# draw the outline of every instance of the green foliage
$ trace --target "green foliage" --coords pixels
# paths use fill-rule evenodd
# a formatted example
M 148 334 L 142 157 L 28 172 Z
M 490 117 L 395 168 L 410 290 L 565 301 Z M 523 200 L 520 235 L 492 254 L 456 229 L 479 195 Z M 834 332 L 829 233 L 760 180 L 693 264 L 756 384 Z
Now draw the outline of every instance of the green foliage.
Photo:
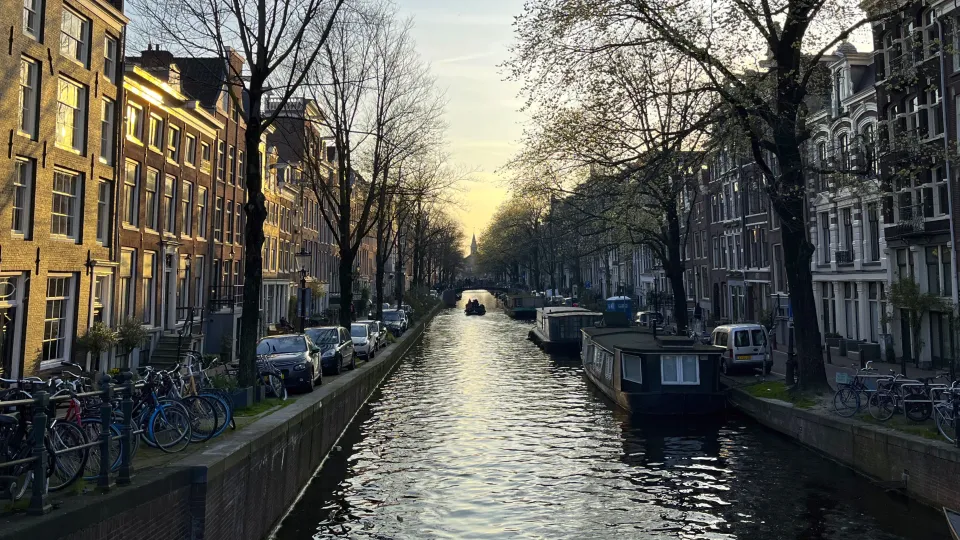
M 919 357 L 925 342 L 921 337 L 922 317 L 924 313 L 932 311 L 952 311 L 952 307 L 946 298 L 927 292 L 922 292 L 918 283 L 910 278 L 902 278 L 891 285 L 889 298 L 892 306 L 901 310 L 906 314 L 911 330 L 913 346 L 912 350 L 915 357 Z
M 282 401 L 276 398 L 268 398 L 247 407 L 234 410 L 234 416 L 239 417 L 245 417 L 256 416 L 269 411 L 278 410 L 291 404 L 295 401 L 289 398 Z
M 149 334 L 143 326 L 142 320 L 135 318 L 129 318 L 122 322 L 116 332 L 117 338 L 117 344 L 126 354 L 130 353 L 133 349 L 140 347 L 148 339 Z
M 745 391 L 754 397 L 770 399 L 775 399 L 791 403 L 796 407 L 806 409 L 810 408 L 816 404 L 814 400 L 789 389 L 783 381 L 769 381 L 755 384 L 745 387 Z
M 77 338 L 77 346 L 82 350 L 89 353 L 94 357 L 98 357 L 103 352 L 108 350 L 116 344 L 118 340 L 117 332 L 110 328 L 102 322 L 97 321 L 89 328 L 88 328 L 84 334 Z
M 236 378 L 223 373 L 210 377 L 210 381 L 213 387 L 218 389 L 231 391 L 239 387 Z

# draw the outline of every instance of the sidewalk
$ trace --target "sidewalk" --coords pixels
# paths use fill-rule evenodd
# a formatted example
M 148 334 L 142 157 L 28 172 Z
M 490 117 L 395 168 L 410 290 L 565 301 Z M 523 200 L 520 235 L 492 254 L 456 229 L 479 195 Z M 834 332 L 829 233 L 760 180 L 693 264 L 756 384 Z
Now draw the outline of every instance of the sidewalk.
M 832 363 L 826 363 L 826 355 L 824 357 L 827 379 L 831 386 L 835 389 L 835 377 L 838 372 L 845 372 L 853 375 L 860 367 L 859 363 L 851 360 L 847 357 L 842 356 L 832 357 Z M 785 377 L 786 362 L 788 357 L 785 346 L 781 346 L 778 350 L 773 350 L 773 362 L 772 373 L 781 378 Z M 908 363 L 906 367 L 907 377 L 913 379 L 934 377 L 943 370 L 925 370 L 914 367 L 912 363 Z M 873 362 L 871 366 L 876 369 L 878 374 L 885 375 L 891 370 L 898 374 L 901 372 L 901 364 Z

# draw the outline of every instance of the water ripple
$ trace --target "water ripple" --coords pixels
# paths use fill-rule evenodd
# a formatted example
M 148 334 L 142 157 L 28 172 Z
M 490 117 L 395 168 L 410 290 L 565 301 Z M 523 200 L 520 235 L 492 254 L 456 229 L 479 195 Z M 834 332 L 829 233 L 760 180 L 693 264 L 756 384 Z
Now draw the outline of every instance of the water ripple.
M 530 325 L 510 320 L 492 308 L 485 317 L 464 317 L 460 310 L 444 311 L 433 320 L 421 341 L 359 414 L 341 441 L 342 451 L 332 456 L 276 534 L 279 539 L 360 538 L 364 539 L 621 538 L 662 539 L 804 539 L 935 540 L 948 537 L 936 511 L 889 496 L 851 472 L 813 454 L 739 416 L 711 422 L 640 422 L 613 407 L 586 383 L 578 361 L 549 358 L 524 338 Z M 493 298 L 479 292 L 485 305 L 493 306 Z

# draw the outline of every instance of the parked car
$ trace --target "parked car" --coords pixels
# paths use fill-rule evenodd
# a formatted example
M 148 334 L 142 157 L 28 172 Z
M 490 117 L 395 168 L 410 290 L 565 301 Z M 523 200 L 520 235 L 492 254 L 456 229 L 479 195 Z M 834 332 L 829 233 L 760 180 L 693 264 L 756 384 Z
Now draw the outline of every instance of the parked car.
M 286 388 L 304 389 L 308 391 L 313 391 L 315 384 L 322 383 L 322 371 L 320 365 L 321 350 L 307 335 L 297 334 L 288 334 L 265 337 L 258 342 L 256 352 L 259 358 L 270 362 L 281 371 Z
M 356 321 L 358 323 L 367 325 L 369 329 L 370 338 L 374 345 L 374 351 L 380 350 L 385 344 L 385 337 L 384 333 L 381 329 L 381 325 L 379 321 L 367 320 Z
M 429 295 L 434 298 L 439 298 L 439 292 L 431 289 L 429 292 Z
M 309 328 L 305 330 L 306 335 L 321 349 L 321 367 L 324 372 L 335 374 L 340 374 L 345 366 L 349 369 L 356 369 L 356 356 L 353 343 L 349 331 L 343 327 L 329 326 Z
M 408 327 L 412 320 L 415 312 L 413 308 L 408 304 L 402 304 L 401 309 L 405 313 L 408 323 Z
M 636 313 L 635 320 L 636 324 L 641 326 L 652 327 L 652 323 L 654 323 L 658 326 L 662 326 L 664 320 L 663 315 L 657 312 L 644 311 Z
M 745 368 L 757 368 L 762 367 L 764 373 L 769 374 L 772 367 L 772 360 L 767 345 L 766 329 L 758 324 L 732 324 L 715 327 L 711 336 L 711 343 L 726 349 L 721 358 L 721 373 L 728 374 L 736 369 Z
M 405 311 L 394 309 L 389 310 L 383 310 L 383 320 L 386 326 L 394 335 L 398 337 L 404 333 L 408 327 Z
M 351 324 L 350 334 L 354 345 L 354 349 L 358 357 L 368 360 L 374 358 L 376 350 L 376 345 L 370 334 L 369 328 L 366 323 L 356 322 Z

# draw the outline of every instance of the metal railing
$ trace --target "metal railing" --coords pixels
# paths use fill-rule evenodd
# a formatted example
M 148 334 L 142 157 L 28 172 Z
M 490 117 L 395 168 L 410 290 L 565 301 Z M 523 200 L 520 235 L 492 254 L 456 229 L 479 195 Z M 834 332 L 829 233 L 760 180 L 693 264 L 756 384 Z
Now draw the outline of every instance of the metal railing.
M 836 261 L 838 265 L 849 265 L 854 263 L 854 254 L 852 250 L 839 250 L 835 252 Z
M 243 301 L 243 285 L 219 285 L 217 286 L 211 286 L 209 292 L 210 309 L 215 311 L 241 305 Z
M 51 397 L 47 390 L 38 390 L 29 398 L 16 400 L 0 401 L 0 410 L 29 407 L 33 414 L 27 439 L 33 443 L 30 457 L 0 462 L 0 497 L 12 498 L 18 475 L 6 475 L 20 465 L 32 464 L 32 481 L 30 499 L 25 512 L 32 515 L 40 515 L 51 511 L 47 478 L 51 460 L 48 456 L 48 437 L 52 427 L 51 418 L 56 418 L 56 407 L 58 403 L 81 398 L 100 397 L 99 418 L 102 426 L 99 438 L 73 447 L 53 450 L 54 456 L 76 452 L 99 446 L 99 470 L 96 481 L 97 489 L 102 493 L 111 490 L 111 473 L 116 457 L 111 451 L 111 443 L 120 440 L 120 460 L 115 480 L 118 487 L 131 484 L 133 473 L 132 457 L 130 451 L 133 447 L 133 439 L 141 433 L 133 424 L 133 395 L 135 387 L 132 373 L 125 371 L 118 374 L 115 385 L 109 375 L 104 374 L 99 381 L 99 390 L 81 393 L 62 394 Z M 112 427 L 117 425 L 113 407 L 114 395 L 118 389 L 120 393 L 120 436 L 112 436 Z M 49 386 L 40 381 L 26 380 L 21 384 Z M 58 420 L 62 422 L 80 422 L 79 418 Z M 4 448 L 9 441 L 3 441 Z
M 921 233 L 925 231 L 925 225 L 923 209 L 922 205 L 915 205 L 911 206 L 899 207 L 899 218 L 897 222 L 897 231 L 898 235 L 907 235 L 917 233 Z

